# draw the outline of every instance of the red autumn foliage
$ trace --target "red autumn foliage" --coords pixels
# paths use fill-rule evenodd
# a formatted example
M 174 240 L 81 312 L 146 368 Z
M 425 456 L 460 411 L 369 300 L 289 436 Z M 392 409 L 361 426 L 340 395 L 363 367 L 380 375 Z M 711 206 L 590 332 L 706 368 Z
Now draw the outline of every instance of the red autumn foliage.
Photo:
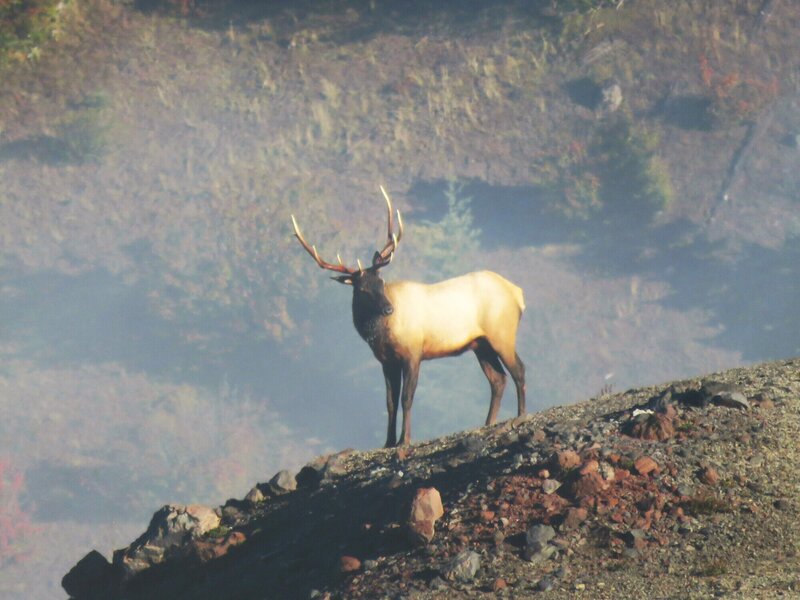
M 11 461 L 7 459 L 0 459 L 0 568 L 9 564 L 23 560 L 28 555 L 28 546 L 27 541 L 32 534 L 36 533 L 37 529 L 32 523 L 30 515 L 21 508 L 19 498 L 25 486 L 23 473 L 14 467 Z

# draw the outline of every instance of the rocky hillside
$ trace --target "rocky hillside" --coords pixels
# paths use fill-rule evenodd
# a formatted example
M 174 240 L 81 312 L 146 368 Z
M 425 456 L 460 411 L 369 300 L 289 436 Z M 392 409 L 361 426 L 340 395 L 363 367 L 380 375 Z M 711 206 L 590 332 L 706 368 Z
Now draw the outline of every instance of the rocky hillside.
M 245 499 L 232 499 L 218 507 L 171 505 L 156 512 L 146 532 L 127 547 L 114 552 L 112 564 L 96 551 L 89 553 L 63 579 L 63 587 L 75 598 L 386 598 L 525 597 L 548 591 L 547 598 L 787 598 L 800 596 L 800 475 L 797 440 L 800 435 L 800 358 L 606 396 L 408 447 L 367 452 L 344 451 L 316 459 L 294 475 L 284 471 L 253 488 Z

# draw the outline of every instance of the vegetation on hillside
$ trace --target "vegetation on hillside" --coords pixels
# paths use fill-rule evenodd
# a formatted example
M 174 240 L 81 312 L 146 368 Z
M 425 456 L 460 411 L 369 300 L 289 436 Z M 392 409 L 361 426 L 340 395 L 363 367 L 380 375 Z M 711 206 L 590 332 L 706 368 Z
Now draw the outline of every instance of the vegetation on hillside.
M 377 185 L 383 183 L 404 215 L 408 232 L 386 277 L 432 280 L 479 267 L 499 270 L 527 290 L 520 351 L 531 369 L 531 408 L 574 400 L 598 390 L 720 368 L 743 360 L 741 348 L 717 343 L 726 323 L 713 307 L 726 305 L 736 324 L 790 338 L 791 322 L 765 323 L 760 289 L 788 291 L 765 278 L 752 288 L 738 287 L 737 253 L 754 245 L 765 250 L 756 269 L 780 268 L 789 281 L 798 267 L 770 258 L 800 234 L 796 192 L 800 185 L 792 138 L 800 129 L 790 94 L 799 87 L 800 11 L 794 2 L 773 3 L 775 15 L 767 21 L 761 0 L 506 2 L 413 3 L 415 10 L 401 11 L 395 2 L 74 1 L 67 3 L 0 0 L 0 306 L 4 314 L 0 377 L 5 385 L 0 440 L 27 453 L 15 465 L 34 483 L 58 482 L 58 499 L 82 497 L 76 477 L 113 505 L 135 511 L 170 498 L 203 499 L 233 493 L 246 481 L 330 443 L 367 446 L 384 421 L 380 370 L 350 326 L 348 293 L 325 278 L 291 237 L 290 213 L 323 255 L 367 260 L 385 234 L 385 209 Z M 446 367 L 425 367 L 416 414 L 425 437 L 473 425 L 485 416 L 484 381 L 471 356 Z M 475 193 L 476 183 L 517 192 L 524 205 L 512 220 L 493 195 Z M 675 277 L 671 257 L 697 256 L 700 286 Z M 741 311 L 735 294 L 748 295 L 753 302 Z M 619 86 L 618 104 L 603 98 Z
M 63 0 L 3 0 L 0 4 L 0 68 L 7 61 L 23 62 L 27 60 L 36 60 L 41 54 L 41 47 L 48 41 L 58 36 L 61 26 L 61 17 L 66 4 Z

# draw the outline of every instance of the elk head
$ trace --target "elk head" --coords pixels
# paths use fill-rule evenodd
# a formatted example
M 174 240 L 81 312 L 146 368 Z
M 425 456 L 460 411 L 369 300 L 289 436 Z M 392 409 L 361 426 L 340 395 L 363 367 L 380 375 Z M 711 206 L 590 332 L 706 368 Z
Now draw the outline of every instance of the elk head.
M 293 215 L 291 216 L 295 236 L 303 247 L 314 259 L 320 268 L 333 271 L 342 274 L 331 278 L 340 283 L 352 285 L 354 289 L 353 304 L 354 315 L 358 314 L 365 318 L 391 315 L 394 309 L 384 292 L 385 283 L 379 275 L 378 270 L 391 263 L 395 252 L 403 233 L 403 225 L 400 210 L 396 211 L 398 227 L 397 233 L 394 232 L 393 213 L 391 201 L 383 186 L 379 186 L 387 204 L 388 214 L 387 241 L 383 248 L 374 253 L 371 266 L 364 268 L 361 261 L 357 259 L 357 268 L 352 268 L 345 265 L 337 253 L 337 264 L 329 263 L 321 258 L 315 246 L 310 244 L 305 240 Z

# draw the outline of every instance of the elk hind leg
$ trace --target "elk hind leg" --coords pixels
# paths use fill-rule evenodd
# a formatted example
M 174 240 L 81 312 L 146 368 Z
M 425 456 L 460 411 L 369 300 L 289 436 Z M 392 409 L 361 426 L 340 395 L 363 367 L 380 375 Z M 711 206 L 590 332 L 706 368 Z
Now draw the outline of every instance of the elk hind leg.
M 512 378 L 516 387 L 518 406 L 518 416 L 523 416 L 526 412 L 526 395 L 525 368 L 524 364 L 518 354 L 513 349 L 510 353 L 500 354 L 500 359 Z
M 491 390 L 491 395 L 490 406 L 486 421 L 486 425 L 495 424 L 506 382 L 506 375 L 498 355 L 488 343 L 482 343 L 474 350 L 483 371 L 489 382 Z

